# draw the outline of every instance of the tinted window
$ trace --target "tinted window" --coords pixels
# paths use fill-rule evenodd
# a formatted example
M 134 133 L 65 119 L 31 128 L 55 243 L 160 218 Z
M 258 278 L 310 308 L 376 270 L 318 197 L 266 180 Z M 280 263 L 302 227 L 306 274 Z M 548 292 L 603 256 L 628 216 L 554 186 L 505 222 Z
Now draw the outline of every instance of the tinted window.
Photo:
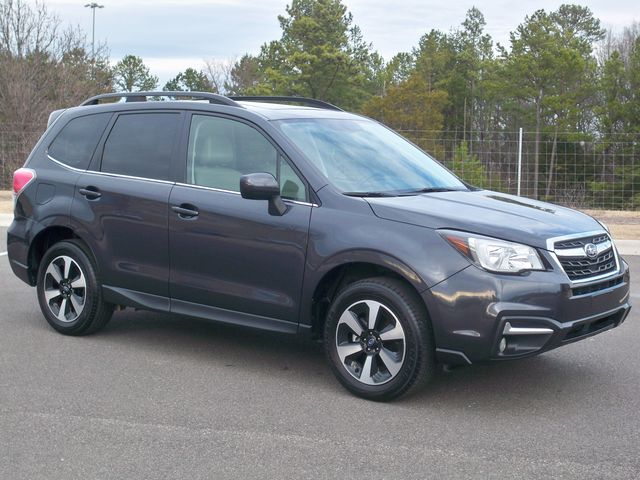
M 63 128 L 49 147 L 48 154 L 53 158 L 63 163 L 72 167 L 83 169 L 87 168 L 101 136 L 111 116 L 110 112 L 74 118 Z
M 166 180 L 170 179 L 170 165 L 172 152 L 177 136 L 180 115 L 171 113 L 145 113 L 120 115 L 114 125 L 105 144 L 100 171 L 138 177 Z
M 232 191 L 239 191 L 240 177 L 245 174 L 263 172 L 270 173 L 280 180 L 284 198 L 303 199 L 307 196 L 304 184 L 293 170 L 279 155 L 275 148 L 258 130 L 244 123 L 223 118 L 199 115 L 194 115 L 192 120 L 189 140 L 187 178 L 188 183 Z

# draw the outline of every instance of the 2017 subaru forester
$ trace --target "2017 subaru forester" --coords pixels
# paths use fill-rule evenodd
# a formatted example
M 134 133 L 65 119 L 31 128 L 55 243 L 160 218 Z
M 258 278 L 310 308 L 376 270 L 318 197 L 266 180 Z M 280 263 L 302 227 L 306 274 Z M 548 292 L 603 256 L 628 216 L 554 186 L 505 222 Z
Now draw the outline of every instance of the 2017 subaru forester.
M 411 143 L 378 123 L 315 100 L 296 98 L 231 98 L 205 93 L 146 93 L 101 95 L 88 100 L 78 107 L 52 113 L 49 127 L 21 169 L 14 175 L 15 218 L 7 233 L 10 265 L 18 277 L 36 288 L 42 312 L 53 328 L 67 335 L 94 333 L 107 323 L 116 305 L 156 310 L 288 333 L 306 333 L 323 338 L 329 363 L 340 382 L 358 396 L 380 400 L 394 398 L 431 376 L 435 363 L 460 364 L 516 358 L 537 354 L 621 325 L 629 311 L 629 272 L 606 229 L 592 217 L 564 207 L 470 187 Z

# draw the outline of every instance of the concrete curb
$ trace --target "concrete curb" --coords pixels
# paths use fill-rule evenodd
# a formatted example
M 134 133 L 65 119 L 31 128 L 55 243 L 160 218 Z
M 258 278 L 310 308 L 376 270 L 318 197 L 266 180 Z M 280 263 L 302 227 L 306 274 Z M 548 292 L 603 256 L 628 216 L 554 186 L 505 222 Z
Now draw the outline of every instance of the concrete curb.
M 640 255 L 640 240 L 616 240 L 616 244 L 619 252 L 622 255 L 629 255 L 631 256 L 636 255 Z M 0 227 L 8 227 L 11 223 L 13 219 L 13 214 L 0 214 Z

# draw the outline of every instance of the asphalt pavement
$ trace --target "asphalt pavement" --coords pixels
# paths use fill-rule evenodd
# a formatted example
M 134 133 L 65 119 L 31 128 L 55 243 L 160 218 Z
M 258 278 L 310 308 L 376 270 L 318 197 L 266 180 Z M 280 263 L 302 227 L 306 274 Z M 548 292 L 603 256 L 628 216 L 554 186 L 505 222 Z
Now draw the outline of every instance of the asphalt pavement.
M 339 385 L 327 367 L 320 344 L 298 338 L 224 326 L 182 317 L 128 310 L 117 313 L 104 331 L 89 337 L 73 338 L 59 335 L 47 325 L 39 310 L 34 290 L 12 276 L 6 256 L 0 258 L 0 479 L 252 479 L 343 478 L 390 479 L 495 478 L 640 479 L 640 310 L 633 310 L 622 327 L 531 359 L 440 372 L 427 389 L 389 404 L 376 403 L 354 398 Z M 640 271 L 640 257 L 627 257 L 633 271 Z M 640 301 L 640 286 L 635 283 L 631 300 Z M 0 229 L 0 252 L 4 252 L 6 229 Z

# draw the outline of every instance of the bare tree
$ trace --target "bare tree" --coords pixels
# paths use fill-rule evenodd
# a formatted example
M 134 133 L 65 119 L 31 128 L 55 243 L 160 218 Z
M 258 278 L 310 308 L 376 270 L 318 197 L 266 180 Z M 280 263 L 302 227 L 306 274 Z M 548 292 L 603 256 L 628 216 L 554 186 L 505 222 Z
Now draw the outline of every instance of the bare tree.
M 228 59 L 216 59 L 212 58 L 205 61 L 205 67 L 203 70 L 209 81 L 213 87 L 213 91 L 221 94 L 225 94 L 227 90 L 226 86 L 229 84 L 232 70 L 236 62 L 236 58 Z
M 75 105 L 88 96 L 111 89 L 111 76 L 108 64 L 108 53 L 103 45 L 99 47 L 95 57 L 88 54 L 91 50 L 84 34 L 79 28 L 62 29 L 59 18 L 48 11 L 44 2 L 29 3 L 24 0 L 0 0 L 0 161 L 1 167 L 0 188 L 7 188 L 12 170 L 23 163 L 28 152 L 46 126 L 48 115 L 52 110 Z

